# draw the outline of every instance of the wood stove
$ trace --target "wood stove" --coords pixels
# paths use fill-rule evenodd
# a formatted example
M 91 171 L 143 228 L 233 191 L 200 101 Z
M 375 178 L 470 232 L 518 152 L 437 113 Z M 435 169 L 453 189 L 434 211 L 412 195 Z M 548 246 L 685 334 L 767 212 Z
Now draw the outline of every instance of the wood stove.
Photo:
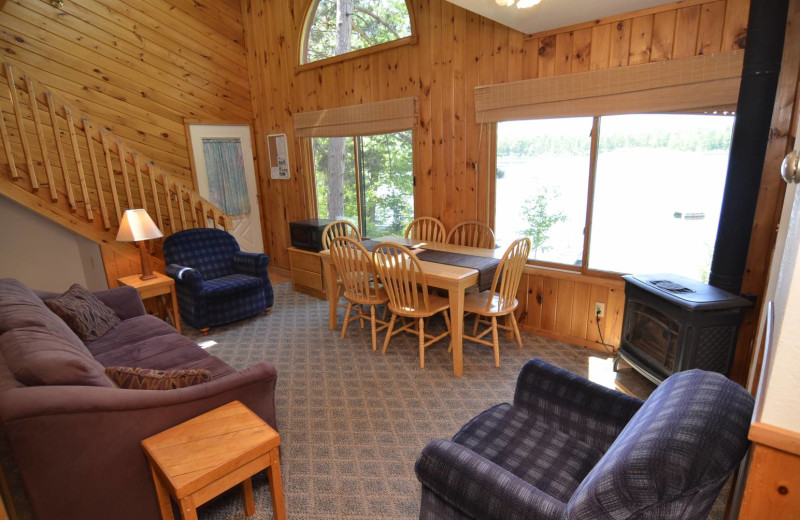
M 626 297 L 622 339 L 614 363 L 615 371 L 620 360 L 624 361 L 657 385 L 675 372 L 697 368 L 729 375 L 733 360 L 738 331 L 744 309 L 752 305 L 750 301 L 712 286 L 673 274 L 623 275 L 626 285 Z

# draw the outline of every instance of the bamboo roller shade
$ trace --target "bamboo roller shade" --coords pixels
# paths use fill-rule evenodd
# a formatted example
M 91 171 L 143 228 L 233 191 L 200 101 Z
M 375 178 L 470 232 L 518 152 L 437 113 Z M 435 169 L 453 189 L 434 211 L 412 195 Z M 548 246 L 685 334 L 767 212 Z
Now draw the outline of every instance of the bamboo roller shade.
M 627 113 L 664 112 L 712 107 L 729 107 L 737 104 L 744 50 L 579 73 L 475 87 L 475 103 L 477 120 L 486 123 L 502 121 L 556 117 L 592 116 Z
M 296 137 L 339 137 L 388 133 L 412 129 L 416 128 L 418 118 L 417 99 L 413 97 L 402 98 L 322 110 L 294 114 L 294 124 Z

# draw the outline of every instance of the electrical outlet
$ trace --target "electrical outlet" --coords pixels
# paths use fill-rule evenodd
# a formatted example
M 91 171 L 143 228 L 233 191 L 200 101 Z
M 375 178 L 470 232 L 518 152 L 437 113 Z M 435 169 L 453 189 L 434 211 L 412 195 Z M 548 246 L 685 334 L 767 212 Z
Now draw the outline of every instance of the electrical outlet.
M 598 317 L 604 317 L 605 315 L 605 303 L 599 302 L 595 302 L 595 316 Z

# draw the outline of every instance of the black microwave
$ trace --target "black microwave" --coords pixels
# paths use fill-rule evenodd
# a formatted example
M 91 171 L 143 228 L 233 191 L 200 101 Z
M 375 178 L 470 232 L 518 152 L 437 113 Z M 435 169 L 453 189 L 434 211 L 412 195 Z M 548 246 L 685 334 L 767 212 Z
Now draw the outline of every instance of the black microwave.
M 290 222 L 289 224 L 291 243 L 292 246 L 297 248 L 314 251 L 323 251 L 322 240 L 323 229 L 334 220 L 316 219 L 316 218 Z

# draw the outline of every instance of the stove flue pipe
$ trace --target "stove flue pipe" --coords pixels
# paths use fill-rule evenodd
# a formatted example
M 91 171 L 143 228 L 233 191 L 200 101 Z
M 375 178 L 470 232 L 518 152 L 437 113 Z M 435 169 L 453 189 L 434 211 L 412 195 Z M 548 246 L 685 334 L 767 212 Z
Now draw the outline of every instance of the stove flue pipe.
M 788 11 L 788 0 L 751 0 L 742 77 L 732 138 L 727 175 L 710 275 L 709 284 L 735 294 L 739 294 L 746 262 L 770 128 L 780 69 Z

